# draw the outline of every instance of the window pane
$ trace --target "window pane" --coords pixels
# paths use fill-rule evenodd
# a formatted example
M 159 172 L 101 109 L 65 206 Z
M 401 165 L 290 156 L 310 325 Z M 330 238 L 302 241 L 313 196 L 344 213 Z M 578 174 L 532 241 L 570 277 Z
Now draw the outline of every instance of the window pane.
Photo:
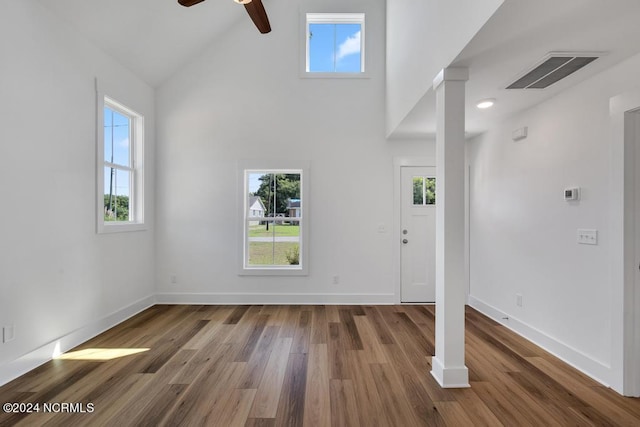
M 105 106 L 104 113 L 104 161 L 125 166 L 131 166 L 130 132 L 131 124 L 130 118 L 119 113 Z
M 248 215 L 253 217 L 252 212 L 258 211 L 264 205 L 265 217 L 277 217 L 282 218 L 291 217 L 300 217 L 302 214 L 302 208 L 300 198 L 300 173 L 288 174 L 278 174 L 263 172 L 250 172 L 248 175 L 249 190 L 248 201 Z M 287 221 L 283 219 L 280 221 Z
M 113 168 L 105 167 L 104 170 L 104 221 L 130 221 L 130 202 L 131 172 Z
M 436 202 L 436 178 L 430 177 L 432 178 L 425 178 L 426 186 L 426 204 L 429 205 L 434 205 Z
M 116 170 L 116 217 L 117 221 L 130 221 L 130 195 L 131 183 L 130 179 L 131 175 L 130 171 Z
M 309 24 L 309 53 L 309 72 L 333 72 L 335 69 L 335 24 Z
M 113 156 L 113 147 L 111 135 L 112 135 L 113 111 L 107 107 L 104 108 L 104 160 L 111 163 Z
M 340 72 L 361 72 L 361 24 L 336 24 L 336 67 L 335 71 Z
M 413 177 L 413 205 L 424 205 L 424 181 L 423 177 Z
M 106 167 L 104 169 L 104 221 L 115 221 L 115 197 L 116 199 L 115 190 L 115 169 Z
M 362 25 L 358 23 L 309 23 L 308 64 L 308 72 L 338 72 L 357 73 L 362 72 L 361 59 L 362 52 L 361 33 Z
M 267 242 L 249 241 L 248 266 L 296 266 L 300 264 L 299 259 L 299 242 L 293 242 L 275 241 Z

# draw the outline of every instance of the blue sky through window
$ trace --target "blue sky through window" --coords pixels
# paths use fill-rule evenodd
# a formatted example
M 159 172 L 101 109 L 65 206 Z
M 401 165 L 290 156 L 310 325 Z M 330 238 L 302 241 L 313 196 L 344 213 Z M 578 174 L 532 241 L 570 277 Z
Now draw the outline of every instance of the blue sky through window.
M 105 106 L 104 115 L 104 146 L 105 150 L 104 157 L 105 161 L 126 166 L 130 166 L 130 149 L 129 145 L 130 126 L 130 122 L 129 118 Z
M 309 72 L 334 72 L 357 73 L 361 72 L 361 24 L 339 23 L 309 23 Z
M 249 176 L 249 193 L 253 193 L 257 192 L 260 186 L 261 182 L 259 178 L 265 174 L 263 173 L 250 173 Z
M 105 162 L 113 163 L 129 167 L 131 166 L 130 133 L 130 118 L 105 106 L 104 111 L 104 158 Z M 104 190 L 106 195 L 113 191 L 113 194 L 129 196 L 130 182 L 129 172 L 120 170 L 113 172 L 113 183 L 111 177 L 111 172 L 110 168 L 105 168 Z

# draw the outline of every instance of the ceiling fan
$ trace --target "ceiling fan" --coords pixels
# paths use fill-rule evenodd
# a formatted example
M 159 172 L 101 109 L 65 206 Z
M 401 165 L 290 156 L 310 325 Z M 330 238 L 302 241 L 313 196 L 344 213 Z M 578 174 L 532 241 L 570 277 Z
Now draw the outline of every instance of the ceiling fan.
M 247 12 L 261 34 L 270 33 L 271 29 L 269 21 L 261 0 L 234 0 L 236 3 L 243 4 Z M 178 0 L 178 3 L 188 8 L 205 0 Z

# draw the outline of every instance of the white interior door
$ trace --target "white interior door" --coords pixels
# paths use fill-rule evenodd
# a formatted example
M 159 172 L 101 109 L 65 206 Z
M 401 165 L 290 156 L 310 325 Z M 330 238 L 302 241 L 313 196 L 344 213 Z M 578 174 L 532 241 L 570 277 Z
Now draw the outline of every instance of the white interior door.
M 406 303 L 413 302 L 435 302 L 435 167 L 426 167 L 404 166 L 401 170 L 401 273 L 401 301 Z

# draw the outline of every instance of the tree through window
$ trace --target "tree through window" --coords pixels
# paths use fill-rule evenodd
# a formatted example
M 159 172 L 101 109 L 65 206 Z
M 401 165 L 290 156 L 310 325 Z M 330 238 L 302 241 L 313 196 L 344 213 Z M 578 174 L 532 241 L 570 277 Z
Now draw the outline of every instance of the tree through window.
M 413 178 L 413 206 L 435 205 L 436 201 L 436 196 L 435 177 L 430 177 L 417 176 Z

